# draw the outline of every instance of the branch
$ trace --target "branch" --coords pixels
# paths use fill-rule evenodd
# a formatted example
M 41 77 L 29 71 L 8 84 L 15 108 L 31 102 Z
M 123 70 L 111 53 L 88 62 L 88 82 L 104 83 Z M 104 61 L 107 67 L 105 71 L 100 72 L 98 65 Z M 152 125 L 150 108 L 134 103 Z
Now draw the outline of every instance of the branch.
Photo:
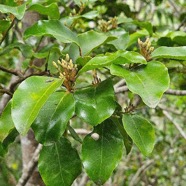
M 12 97 L 13 95 L 9 90 L 5 89 L 0 89 L 0 93 L 4 93 L 3 94 L 5 93 Z
M 182 128 L 181 128 L 179 124 L 176 123 L 172 117 L 167 111 L 163 110 L 163 114 L 171 121 L 180 133 L 184 139 L 186 139 L 186 135 Z
M 80 135 L 86 135 L 92 132 L 90 130 L 82 129 L 74 129 L 75 132 Z M 69 133 L 70 135 L 70 132 Z
M 179 16 L 180 15 L 180 11 L 178 7 L 177 6 L 174 1 L 170 0 L 168 0 L 170 5 L 172 6 L 175 11 L 176 15 Z
M 186 114 L 182 113 L 182 111 L 174 107 L 166 107 L 165 105 L 159 104 L 158 103 L 158 107 L 163 110 L 168 111 L 170 114 L 170 112 L 177 115 L 182 115 L 180 116 L 186 117 Z
M 176 90 L 170 89 L 166 91 L 165 94 L 173 95 L 178 96 L 186 96 L 186 90 Z M 117 84 L 114 86 L 115 93 L 120 93 L 125 92 L 129 90 L 127 86 L 122 86 L 120 87 L 116 86 Z
M 131 180 L 129 184 L 129 186 L 133 186 L 137 184 L 139 176 L 144 172 L 146 171 L 146 168 L 147 170 L 149 166 L 154 163 L 154 160 L 149 160 L 145 162 L 146 163 L 142 165 L 138 170 Z
M 22 76 L 22 74 L 20 72 L 13 70 L 8 69 L 1 66 L 0 65 L 0 70 L 14 75 L 17 76 Z
M 174 90 L 170 89 L 166 91 L 165 94 L 167 94 L 179 96 L 185 96 L 186 94 L 186 90 Z
M 118 88 L 124 85 L 126 85 L 126 83 L 124 79 L 121 80 L 114 85 L 114 88 Z
M 118 93 L 125 92 L 129 90 L 127 86 L 123 86 L 119 87 L 114 87 L 114 90 L 116 94 Z
M 28 164 L 27 168 L 26 169 L 25 171 L 24 169 L 21 177 L 18 182 L 16 186 L 25 186 L 30 177 L 31 177 L 34 170 L 36 168 L 39 157 L 40 152 L 42 148 L 42 146 L 43 145 L 39 144 L 34 153 L 32 158 Z

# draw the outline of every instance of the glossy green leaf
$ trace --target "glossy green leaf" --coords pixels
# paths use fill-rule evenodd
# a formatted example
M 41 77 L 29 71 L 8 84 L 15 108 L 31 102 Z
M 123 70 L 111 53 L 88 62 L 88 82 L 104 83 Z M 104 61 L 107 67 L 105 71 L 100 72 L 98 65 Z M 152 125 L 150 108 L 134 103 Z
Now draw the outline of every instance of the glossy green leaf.
M 6 152 L 3 147 L 2 143 L 0 141 L 0 157 L 3 157 L 4 156 Z
M 80 48 L 76 45 L 73 44 L 71 45 L 69 50 L 70 56 L 74 56 L 73 59 L 74 60 L 75 60 L 79 57 L 80 53 L 82 57 L 88 54 L 93 50 L 101 45 L 114 39 L 116 39 L 116 37 L 112 36 L 108 36 L 108 35 L 104 33 L 100 33 L 92 30 L 78 35 L 79 44 Z
M 8 150 L 9 145 L 10 145 L 14 142 L 16 138 L 19 134 L 15 128 L 13 128 L 13 130 L 12 128 L 3 140 L 2 143 L 0 140 L 0 156 L 2 156 L 7 155 L 5 154 L 9 151 Z
M 116 65 L 111 65 L 110 70 L 111 70 L 111 74 L 122 77 L 126 80 L 127 86 L 131 92 L 132 92 L 139 95 L 142 99 L 145 104 L 152 108 L 155 108 L 159 102 L 164 92 L 168 89 L 170 80 L 169 77 L 168 71 L 164 64 L 163 64 L 159 62 L 154 61 L 147 63 L 147 65 L 144 65 L 132 70 L 128 70 Z
M 124 114 L 123 117 L 123 124 L 126 131 L 136 145 L 145 156 L 149 155 L 152 151 L 154 147 L 155 143 L 155 132 L 153 127 L 149 121 L 142 117 L 137 115 L 132 115 Z
M 137 44 L 138 40 L 138 38 L 146 36 L 149 36 L 149 34 L 147 30 L 145 29 L 141 30 L 135 32 L 131 34 L 130 33 L 130 37 L 129 42 L 127 47 L 129 47 L 134 44 Z
M 151 36 L 153 34 L 153 30 L 152 25 L 150 22 L 139 21 L 135 20 L 132 22 L 142 28 L 145 28 L 149 33 Z
M 80 16 L 87 19 L 93 19 L 99 15 L 98 11 L 92 10 L 94 11 L 90 11 Z
M 70 29 L 65 26 L 60 21 L 56 20 L 45 20 L 41 21 L 41 20 L 35 24 L 27 29 L 24 33 L 24 35 L 25 39 L 26 39 L 32 36 L 41 36 L 50 35 L 57 39 L 58 41 L 66 43 L 74 42 L 75 43 L 78 45 L 78 38 L 77 38 L 75 33 L 73 33 Z
M 175 31 L 171 33 L 171 35 L 172 41 L 182 46 L 186 46 L 186 32 L 182 31 Z
M 13 7 L 14 6 L 9 6 L 0 4 L 0 12 L 5 13 L 10 13 L 14 15 L 17 19 L 21 20 L 23 18 L 26 8 L 26 4 L 23 4 L 19 6 Z
M 11 22 L 9 21 L 4 20 L 0 20 L 0 33 L 2 33 L 6 31 L 9 27 L 11 24 Z
M 131 51 L 118 51 L 114 53 L 109 53 L 105 55 L 96 56 L 86 63 L 86 65 L 79 71 L 79 75 L 80 74 L 89 70 L 90 70 L 107 66 L 111 65 L 112 63 L 115 64 L 119 64 L 134 63 L 138 63 L 145 64 L 147 63 L 144 57 L 138 53 Z
M 73 148 L 68 140 L 64 138 L 61 138 L 60 140 L 52 145 L 48 146 L 44 146 L 40 154 L 39 163 L 38 168 L 39 166 L 39 171 L 44 182 L 47 186 L 71 186 L 74 180 L 81 172 L 82 167 L 80 158 L 76 150 Z
M 111 40 L 115 39 L 115 37 L 109 36 L 107 36 L 107 35 L 103 33 L 99 33 L 95 31 L 91 30 L 91 31 L 86 32 L 82 34 L 79 34 L 78 37 L 80 43 L 80 47 L 82 52 L 82 55 L 85 55 L 89 53 L 94 49 L 102 44 Z
M 75 102 L 75 113 L 86 122 L 94 126 L 98 124 L 99 124 L 112 115 L 114 111 L 116 106 L 115 103 L 114 92 L 112 83 L 113 82 L 109 79 L 102 82 L 96 86 L 93 86 L 79 90 L 77 90 L 74 94 Z
M 54 92 L 49 98 L 45 104 L 40 111 L 38 116 L 32 126 L 33 129 L 37 140 L 41 143 L 45 143 L 45 144 L 53 142 L 59 140 L 59 139 L 62 135 L 66 129 L 67 125 L 68 122 L 73 115 L 75 110 L 75 104 L 73 96 L 70 93 L 66 92 Z
M 101 124 L 95 127 L 93 132 L 85 137 L 83 141 L 82 150 L 82 159 L 85 170 L 88 175 L 96 184 L 101 185 L 105 183 L 108 178 L 109 178 L 121 159 L 122 157 L 124 144 L 123 146 L 123 140 L 121 135 L 116 125 L 110 120 L 106 120 Z M 93 135 L 97 135 L 97 138 L 94 138 Z
M 5 108 L 0 117 L 0 140 L 1 142 L 7 137 L 10 132 L 14 127 L 14 124 L 11 117 L 11 101 L 10 101 Z
M 153 51 L 151 56 L 153 57 L 151 58 L 168 58 L 173 59 L 186 60 L 186 46 L 182 47 L 167 47 L 163 46 L 161 47 L 160 47 L 156 49 Z
M 126 49 L 129 42 L 129 33 L 125 33 L 121 35 L 116 39 L 114 40 L 109 42 L 108 44 L 112 44 L 117 50 L 125 50 Z
M 83 3 L 84 6 L 90 4 L 91 3 L 93 3 L 98 0 L 74 0 L 75 4 L 76 4 L 81 7 Z
M 123 138 L 124 144 L 126 150 L 126 154 L 129 154 L 131 150 L 133 143 L 132 139 L 130 137 L 126 132 L 123 126 L 122 121 L 121 119 L 116 118 L 112 117 L 111 120 L 117 125 L 118 129 L 120 132 Z
M 33 76 L 28 78 L 19 85 L 13 96 L 12 107 L 12 118 L 16 128 L 17 129 L 19 133 L 24 134 L 22 135 L 26 134 L 30 127 L 33 122 L 37 116 L 40 110 L 47 100 L 52 93 L 62 84 L 62 80 L 49 77 L 47 77 Z
M 40 4 L 34 4 L 30 6 L 28 10 L 33 10 L 43 15 L 47 15 L 52 19 L 59 19 L 60 17 L 59 9 L 57 3 L 51 3 L 50 5 L 46 6 L 44 6 Z
M 34 53 L 32 47 L 26 44 L 20 43 L 21 42 L 18 42 L 10 44 L 1 51 L 0 50 L 0 55 L 2 55 L 6 54 L 10 51 L 16 48 L 17 49 L 19 49 L 23 55 L 23 56 L 27 58 L 32 57 L 33 53 Z

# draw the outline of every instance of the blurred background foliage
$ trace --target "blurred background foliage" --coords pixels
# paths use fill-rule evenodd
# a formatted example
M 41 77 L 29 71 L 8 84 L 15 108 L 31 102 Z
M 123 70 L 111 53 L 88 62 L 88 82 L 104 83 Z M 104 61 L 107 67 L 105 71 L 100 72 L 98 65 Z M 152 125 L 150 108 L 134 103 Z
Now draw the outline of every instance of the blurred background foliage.
M 186 46 L 186 4 L 185 0 L 107 0 L 76 0 L 72 1 L 66 0 L 30 0 L 28 7 L 35 3 L 47 6 L 55 2 L 57 3 L 60 11 L 60 20 L 75 32 L 80 33 L 93 29 L 97 31 L 116 33 L 114 34 L 121 37 L 116 46 L 125 48 L 128 50 L 139 51 L 136 39 L 150 37 L 153 46 L 156 48 L 160 46 Z M 120 186 L 153 186 L 157 185 L 166 186 L 182 186 L 186 185 L 186 141 L 180 134 L 173 123 L 177 123 L 183 131 L 185 130 L 186 116 L 186 96 L 182 96 L 164 95 L 161 102 L 157 108 L 151 109 L 142 104 L 137 111 L 141 113 L 153 123 L 156 130 L 156 143 L 154 151 L 150 157 L 144 157 L 134 145 L 129 155 L 125 156 L 111 178 L 105 185 Z M 10 46 L 14 43 L 20 42 L 22 35 L 22 21 L 16 20 L 17 24 L 9 33 L 4 42 L 4 46 L 0 48 L 0 62 L 1 66 L 11 69 L 15 68 L 21 59 L 23 69 L 27 67 L 28 63 L 29 52 L 23 55 L 25 49 L 19 45 Z M 0 159 L 0 186 L 6 186 L 15 185 L 16 181 L 21 176 L 21 150 L 19 137 L 10 146 L 5 159 Z M 168 67 L 171 80 L 170 89 L 186 90 L 186 61 L 172 60 L 165 60 L 161 61 Z M 49 67 L 52 72 L 52 68 L 50 62 L 55 61 L 65 53 L 62 46 L 56 41 L 50 39 L 50 45 L 45 45 L 35 54 L 35 58 L 41 59 L 45 58 L 49 61 Z M 3 36 L 3 34 L 10 25 L 11 15 L 0 13 L 0 41 Z M 10 74 L 0 71 L 0 87 L 6 87 L 12 77 Z M 128 98 L 132 97 L 131 93 L 128 92 L 116 95 L 124 108 L 129 102 Z M 106 52 L 114 50 L 113 45 L 105 44 L 94 50 L 95 54 Z M 20 1 L 6 0 L 0 0 L 0 4 L 12 6 L 16 6 Z M 72 125 L 76 128 L 87 128 L 87 124 L 82 124 L 81 120 L 75 120 Z M 35 52 L 38 40 L 25 40 Z M 162 110 L 168 112 L 172 117 L 172 121 L 165 116 Z M 86 180 L 86 186 L 94 186 L 93 182 Z M 84 77 L 88 83 L 92 80 L 90 76 Z M 86 179 L 86 175 L 82 175 L 76 180 Z M 40 14 L 42 20 L 49 16 L 48 15 Z M 100 77 L 106 74 L 99 74 Z M 47 51 L 50 51 L 50 55 L 48 55 Z M 81 6 L 83 1 L 84 6 Z M 77 185 L 75 181 L 74 185 Z

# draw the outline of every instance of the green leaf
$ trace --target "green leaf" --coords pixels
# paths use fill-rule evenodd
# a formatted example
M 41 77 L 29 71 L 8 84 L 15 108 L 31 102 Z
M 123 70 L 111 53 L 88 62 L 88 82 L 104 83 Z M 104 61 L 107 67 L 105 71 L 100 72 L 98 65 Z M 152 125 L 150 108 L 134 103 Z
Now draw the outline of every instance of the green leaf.
M 11 101 L 10 101 L 5 108 L 0 117 L 0 141 L 2 142 L 8 135 L 14 127 L 14 124 L 11 117 Z
M 146 156 L 150 154 L 152 151 L 154 147 L 155 143 L 155 133 L 154 129 L 149 121 L 142 117 L 137 115 L 132 115 L 124 114 L 123 117 L 123 124 L 125 129 L 128 134 L 132 139 L 141 152 Z
M 130 35 L 130 39 L 127 47 L 129 47 L 134 44 L 138 44 L 137 43 L 138 38 L 146 36 L 149 36 L 149 34 L 147 30 L 145 29 L 137 31 L 136 32 Z
M 159 102 L 164 92 L 168 89 L 170 80 L 169 77 L 168 71 L 164 64 L 163 64 L 159 62 L 154 61 L 147 63 L 146 67 L 145 65 L 144 65 L 132 70 L 128 70 L 116 65 L 111 65 L 110 70 L 111 70 L 111 74 L 122 77 L 126 80 L 127 86 L 131 92 L 132 92 L 139 95 L 142 99 L 145 104 L 152 108 L 155 108 Z
M 16 138 L 19 134 L 15 128 L 13 128 L 12 130 L 11 128 L 11 132 L 10 130 L 8 134 L 4 139 L 3 142 L 0 142 L 0 156 L 4 156 L 8 151 L 8 149 L 9 145 L 13 143 L 14 142 Z
M 75 33 L 73 33 L 70 29 L 63 25 L 60 21 L 56 20 L 45 20 L 41 21 L 41 20 L 35 24 L 27 29 L 24 33 L 24 38 L 26 39 L 32 36 L 41 36 L 50 35 L 57 39 L 58 41 L 66 43 L 74 42 L 75 43 L 78 45 L 78 40 Z
M 16 7 L 4 5 L 0 4 L 0 12 L 5 13 L 10 13 L 14 15 L 18 20 L 21 20 L 23 18 L 26 8 L 26 3 L 23 4 L 19 6 L 16 6 Z
M 2 20 L 0 20 L 0 33 L 3 33 L 4 32 L 10 27 L 11 23 L 10 21 Z
M 116 39 L 114 40 L 109 42 L 108 44 L 112 44 L 117 50 L 123 50 L 127 48 L 127 44 L 129 43 L 129 33 L 125 33 L 121 35 Z
M 94 49 L 104 43 L 110 41 L 117 38 L 113 37 L 114 36 L 107 36 L 107 35 L 103 33 L 99 33 L 95 31 L 91 30 L 91 31 L 86 32 L 82 34 L 79 34 L 78 37 L 80 45 L 81 51 L 82 51 L 82 55 L 85 55 L 89 53 Z
M 94 126 L 98 124 L 99 124 L 112 115 L 115 110 L 116 105 L 115 104 L 114 92 L 112 82 L 110 79 L 108 79 L 95 86 L 90 87 L 79 90 L 78 90 L 74 93 L 75 103 L 75 113 L 86 122 Z
M 133 143 L 132 139 L 130 137 L 126 132 L 123 126 L 122 121 L 121 119 L 116 118 L 112 117 L 111 119 L 117 126 L 123 138 L 124 144 L 126 150 L 126 154 L 129 154 L 131 150 Z
M 186 46 L 186 32 L 182 31 L 175 31 L 171 33 L 171 35 L 172 41 L 182 46 Z
M 153 34 L 153 30 L 152 25 L 150 22 L 139 21 L 135 20 L 132 22 L 142 28 L 145 28 L 149 33 L 151 36 Z
M 6 54 L 13 49 L 15 49 L 15 48 L 20 50 L 22 53 L 24 57 L 28 58 L 32 57 L 33 53 L 34 53 L 32 47 L 29 45 L 18 42 L 10 44 L 1 51 L 0 50 L 0 55 L 2 55 Z
M 88 19 L 93 19 L 97 17 L 98 15 L 99 17 L 99 15 L 98 11 L 90 11 L 80 16 L 81 17 Z
M 71 186 L 71 185 L 76 177 L 81 173 L 82 166 L 81 165 L 81 161 L 77 152 L 75 149 L 73 149 L 70 143 L 67 139 L 63 138 L 60 139 L 60 140 L 52 145 L 48 146 L 44 146 L 40 154 L 39 163 L 38 168 L 39 166 L 39 171 L 44 182 L 47 186 Z
M 69 52 L 70 52 L 70 56 L 74 56 L 73 59 L 74 60 L 75 60 L 79 57 L 79 53 L 81 53 L 82 57 L 89 54 L 90 52 L 101 45 L 114 39 L 116 39 L 117 38 L 113 36 L 109 36 L 104 33 L 100 33 L 92 30 L 78 35 L 79 45 L 79 47 L 76 45 L 72 44 L 70 47 Z M 80 47 L 80 49 L 78 48 Z
M 75 104 L 74 100 L 73 95 L 67 92 L 54 92 L 49 98 L 45 104 L 40 111 L 38 116 L 32 126 L 33 129 L 37 140 L 41 143 L 45 143 L 45 144 L 53 142 L 59 140 L 59 139 L 62 135 L 66 129 L 67 125 L 68 122 L 73 115 L 75 110 Z
M 123 140 L 121 135 L 117 128 L 117 126 L 110 120 L 106 120 L 101 124 L 95 127 L 93 132 L 85 137 L 83 141 L 82 150 L 82 159 L 85 170 L 88 175 L 96 184 L 101 185 L 105 183 L 108 178 L 109 178 L 121 159 L 122 157 L 124 144 L 123 146 Z M 92 135 L 96 135 L 98 138 L 94 139 Z
M 12 107 L 12 118 L 16 128 L 18 132 L 24 135 L 26 134 L 30 127 L 33 122 L 37 116 L 40 110 L 47 100 L 52 93 L 62 84 L 62 80 L 49 77 L 47 77 L 33 76 L 28 78 L 20 84 L 18 88 L 15 92 L 13 96 Z
M 57 3 L 51 3 L 50 5 L 46 6 L 44 6 L 40 4 L 34 4 L 30 6 L 28 10 L 33 10 L 39 13 L 44 15 L 48 15 L 51 19 L 59 19 L 60 17 L 59 9 Z
M 151 58 L 166 58 L 175 59 L 182 60 L 186 60 L 186 46 L 182 47 L 167 47 L 161 46 L 163 47 L 160 47 L 156 49 L 153 51 L 151 56 L 153 57 Z
M 119 64 L 134 63 L 138 63 L 145 64 L 147 63 L 144 57 L 138 53 L 131 51 L 118 51 L 114 53 L 110 53 L 103 55 L 97 56 L 93 58 L 89 61 L 86 64 L 78 73 L 80 74 L 89 70 L 90 70 L 107 66 L 111 65 L 112 63 L 115 64 Z

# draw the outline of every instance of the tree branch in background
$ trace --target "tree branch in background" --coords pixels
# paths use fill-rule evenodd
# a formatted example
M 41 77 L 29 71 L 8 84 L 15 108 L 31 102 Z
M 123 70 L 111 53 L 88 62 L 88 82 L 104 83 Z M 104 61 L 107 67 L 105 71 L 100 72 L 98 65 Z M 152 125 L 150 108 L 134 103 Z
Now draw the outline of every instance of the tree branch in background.
M 23 75 L 19 72 L 15 70 L 11 70 L 3 67 L 1 66 L 0 65 L 0 70 L 6 72 L 10 74 L 12 74 L 16 76 L 21 76 Z
M 170 89 L 166 91 L 165 94 L 173 95 L 178 96 L 186 96 L 186 90 L 176 90 Z M 120 93 L 125 92 L 129 90 L 127 86 L 114 86 L 115 93 Z
M 180 125 L 175 122 L 173 118 L 167 111 L 163 110 L 163 114 L 171 121 L 180 133 L 184 139 L 186 139 L 186 135 L 182 128 L 181 129 Z
M 138 170 L 134 176 L 132 178 L 129 184 L 129 186 L 134 186 L 138 183 L 140 175 L 148 169 L 154 162 L 154 160 L 147 160 Z
M 9 90 L 5 89 L 0 89 L 0 93 L 4 93 L 3 94 L 5 93 L 12 97 L 13 95 Z
M 27 168 L 26 169 L 25 171 L 24 169 L 21 177 L 18 182 L 16 186 L 25 186 L 30 177 L 31 177 L 34 170 L 36 168 L 39 157 L 40 152 L 42 148 L 42 146 L 43 145 L 39 144 L 34 153 L 32 158 L 28 164 Z
M 185 96 L 186 94 L 186 90 L 174 90 L 170 89 L 165 92 L 167 94 L 179 96 Z

